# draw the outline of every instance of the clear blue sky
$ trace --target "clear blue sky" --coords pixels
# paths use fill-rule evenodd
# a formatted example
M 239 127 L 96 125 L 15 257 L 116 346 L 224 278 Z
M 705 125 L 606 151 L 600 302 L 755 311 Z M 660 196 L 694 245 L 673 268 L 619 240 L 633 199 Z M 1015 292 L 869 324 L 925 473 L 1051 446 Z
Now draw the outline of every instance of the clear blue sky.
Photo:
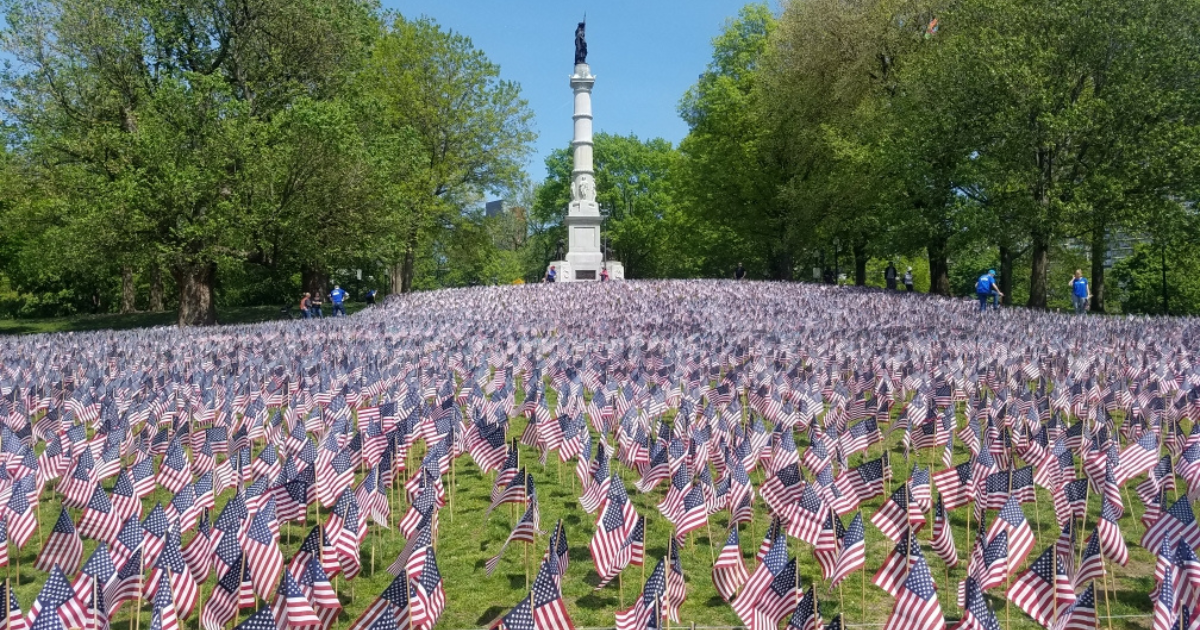
M 569 145 L 572 131 L 572 93 L 567 80 L 573 69 L 573 33 L 577 22 L 587 13 L 588 60 L 597 81 L 592 95 L 596 130 L 619 134 L 634 134 L 645 139 L 660 137 L 677 144 L 687 133 L 687 128 L 676 112 L 679 100 L 711 60 L 711 41 L 749 0 L 383 0 L 383 6 L 409 17 L 427 16 L 449 29 L 465 35 L 494 62 L 499 63 L 503 78 L 518 82 L 533 111 L 538 138 L 528 171 L 535 181 L 545 177 L 544 159 L 552 150 Z

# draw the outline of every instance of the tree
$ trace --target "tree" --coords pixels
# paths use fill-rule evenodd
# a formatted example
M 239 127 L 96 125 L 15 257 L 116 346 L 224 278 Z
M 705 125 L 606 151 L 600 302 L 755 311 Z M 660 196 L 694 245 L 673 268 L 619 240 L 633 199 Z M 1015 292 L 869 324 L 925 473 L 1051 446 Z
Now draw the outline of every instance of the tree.
M 419 253 L 440 230 L 453 223 L 454 197 L 470 190 L 501 189 L 512 185 L 521 177 L 521 167 L 535 137 L 530 125 L 532 115 L 521 96 L 518 84 L 500 79 L 500 70 L 464 36 L 446 31 L 427 19 L 410 20 L 397 16 L 375 47 L 360 86 L 381 104 L 380 125 L 391 132 L 410 131 L 420 158 L 411 169 L 404 169 L 394 181 L 388 204 L 399 230 L 386 252 L 392 263 L 392 292 L 411 291 Z
M 969 134 L 976 188 L 990 204 L 1001 203 L 1012 220 L 1003 222 L 997 230 L 1024 233 L 1029 241 L 1031 260 L 1028 306 L 1046 308 L 1049 256 L 1053 245 L 1064 237 L 1094 235 L 1097 263 L 1114 213 L 1136 197 L 1153 207 L 1169 196 L 1186 194 L 1177 174 L 1194 172 L 1180 148 L 1189 147 L 1195 123 L 1195 84 L 1197 6 L 1175 0 L 1157 0 L 1134 7 L 1114 0 L 1075 0 L 1047 4 L 1030 0 L 969 0 L 949 5 L 941 15 L 942 29 L 920 80 L 935 83 L 942 106 L 937 114 L 947 118 L 960 134 Z
M 729 276 L 737 262 L 743 261 L 753 274 L 785 279 L 791 276 L 792 258 L 789 240 L 794 229 L 778 196 L 784 177 L 763 146 L 768 132 L 759 115 L 761 95 L 759 89 L 763 58 L 778 22 L 765 3 L 747 4 L 713 42 L 713 60 L 680 101 L 679 110 L 690 131 L 679 147 L 681 158 L 677 170 L 676 199 L 688 228 L 679 235 L 684 248 L 693 253 L 695 265 L 690 272 L 711 275 Z
M 375 29 L 371 5 L 352 0 L 236 0 L 224 3 L 184 0 L 177 2 L 118 0 L 3 0 L 8 22 L 2 34 L 4 49 L 18 59 L 17 72 L 4 77 L 12 95 L 8 112 L 21 129 L 27 150 L 45 164 L 45 177 L 71 196 L 54 221 L 69 232 L 117 258 L 125 268 L 146 260 L 168 266 L 179 292 L 178 324 L 211 324 L 217 320 L 213 294 L 218 263 L 262 260 L 266 254 L 253 246 L 264 241 L 256 230 L 271 223 L 269 214 L 279 209 L 257 199 L 241 175 L 262 158 L 257 141 L 274 118 L 302 97 L 320 99 L 333 95 L 363 60 Z

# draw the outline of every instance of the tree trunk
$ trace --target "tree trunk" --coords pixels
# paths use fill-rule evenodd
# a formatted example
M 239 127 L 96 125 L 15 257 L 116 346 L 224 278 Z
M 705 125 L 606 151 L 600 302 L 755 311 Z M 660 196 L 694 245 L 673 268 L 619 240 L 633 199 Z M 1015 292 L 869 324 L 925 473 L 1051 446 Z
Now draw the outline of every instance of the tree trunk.
M 1107 251 L 1107 232 L 1105 222 L 1101 217 L 1097 222 L 1092 234 L 1091 253 L 1091 289 L 1092 295 L 1090 307 L 1092 312 L 1101 313 L 1105 312 L 1105 273 L 1104 264 Z
M 1007 246 L 1000 246 L 999 251 L 1000 257 L 999 290 L 1003 294 L 1002 303 L 1007 306 L 1013 305 L 1013 295 L 1012 291 L 1013 283 L 1013 268 L 1015 256 L 1011 248 Z
M 329 279 L 329 275 L 325 270 L 309 265 L 302 266 L 301 275 L 302 292 L 307 292 L 315 296 L 319 295 L 324 296 L 328 288 Z
M 852 247 L 855 269 L 855 286 L 865 286 L 867 279 L 867 265 L 869 257 L 866 252 L 866 247 L 864 243 L 855 243 Z
M 164 311 L 164 291 L 162 273 L 161 267 L 155 262 L 151 269 L 151 280 L 149 298 L 149 307 L 152 312 L 158 313 Z
M 121 271 L 122 283 L 120 313 L 125 314 L 135 313 L 136 309 L 136 290 L 134 282 L 133 268 L 128 265 L 123 265 Z
M 415 275 L 415 257 L 416 243 L 414 238 L 406 249 L 402 264 L 401 285 L 401 293 L 411 292 Z
M 1047 309 L 1047 278 L 1050 246 L 1047 237 L 1034 233 L 1032 247 L 1032 259 L 1030 279 L 1030 293 L 1027 306 L 1031 308 L 1042 309 Z
M 217 323 L 215 303 L 213 297 L 216 275 L 216 263 L 182 263 L 175 266 L 172 272 L 179 290 L 178 323 L 179 327 L 213 325 Z
M 390 266 L 389 281 L 389 294 L 397 294 L 402 293 L 403 263 L 398 263 Z
M 947 239 L 940 237 L 936 237 L 927 242 L 927 254 L 929 261 L 930 283 L 930 293 L 936 295 L 951 296 L 951 289 L 948 271 L 947 248 Z

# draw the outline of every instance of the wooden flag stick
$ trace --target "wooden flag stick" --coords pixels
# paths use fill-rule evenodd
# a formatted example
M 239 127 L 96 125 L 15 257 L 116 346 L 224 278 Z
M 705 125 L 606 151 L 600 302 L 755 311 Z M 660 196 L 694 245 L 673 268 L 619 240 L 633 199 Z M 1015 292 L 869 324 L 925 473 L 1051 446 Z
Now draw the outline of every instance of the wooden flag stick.
M 706 525 L 709 541 L 710 553 L 710 557 L 713 565 L 715 566 L 715 554 L 713 538 L 711 530 L 711 524 L 706 517 Z

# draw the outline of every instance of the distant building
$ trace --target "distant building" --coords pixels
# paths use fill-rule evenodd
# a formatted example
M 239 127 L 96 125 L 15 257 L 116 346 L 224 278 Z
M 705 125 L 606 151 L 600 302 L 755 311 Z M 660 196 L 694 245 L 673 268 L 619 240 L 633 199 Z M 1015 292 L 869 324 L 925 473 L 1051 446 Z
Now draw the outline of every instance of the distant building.
M 485 203 L 485 213 L 487 217 L 492 217 L 504 214 L 506 207 L 506 202 L 502 199 Z

